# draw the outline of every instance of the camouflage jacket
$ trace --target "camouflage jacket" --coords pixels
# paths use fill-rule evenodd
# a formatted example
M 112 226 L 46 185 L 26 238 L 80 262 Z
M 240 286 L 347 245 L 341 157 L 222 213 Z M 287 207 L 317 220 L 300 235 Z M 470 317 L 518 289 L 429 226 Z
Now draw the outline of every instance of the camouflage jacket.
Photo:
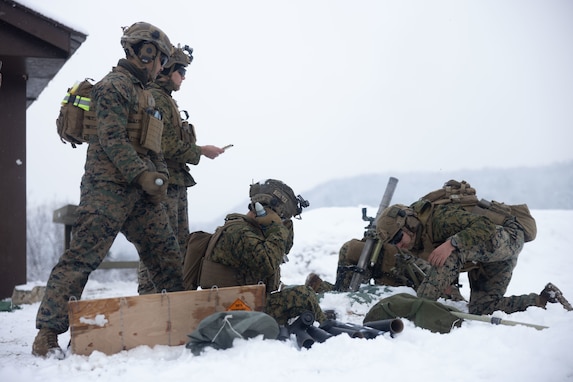
M 97 181 L 109 181 L 121 184 L 128 184 L 133 182 L 136 177 L 145 171 L 156 171 L 168 174 L 167 167 L 162 155 L 150 151 L 146 154 L 138 154 L 128 136 L 127 129 L 128 115 L 140 112 L 139 97 L 145 96 L 149 97 L 148 103 L 151 107 L 154 103 L 153 98 L 149 92 L 144 92 L 144 85 L 142 80 L 146 75 L 123 58 L 102 80 L 95 84 L 92 93 L 92 106 L 96 112 L 97 136 L 91 137 L 87 151 L 84 177 Z
M 201 156 L 201 148 L 195 142 L 194 132 L 184 132 L 180 112 L 174 99 L 172 98 L 171 93 L 167 88 L 156 83 L 150 84 L 150 90 L 156 102 L 156 106 L 162 115 L 164 125 L 162 139 L 162 150 L 167 163 L 170 175 L 170 184 L 189 187 L 195 185 L 196 183 L 190 173 L 187 163 L 195 165 L 199 163 Z M 192 129 L 186 123 L 185 128 Z
M 232 223 L 225 225 L 224 231 L 217 242 L 211 255 L 211 261 L 231 267 L 241 281 L 241 285 L 253 285 L 262 281 L 267 287 L 267 292 L 278 289 L 280 281 L 280 266 L 283 262 L 284 255 L 289 252 L 292 246 L 292 224 L 273 224 L 263 231 L 254 219 L 242 214 L 228 214 L 225 220 Z
M 427 259 L 432 250 L 444 242 L 449 238 L 455 235 L 460 249 L 469 249 L 477 244 L 484 245 L 491 250 L 493 250 L 491 240 L 496 232 L 496 225 L 486 217 L 474 214 L 457 205 L 452 204 L 438 205 L 432 206 L 430 202 L 421 200 L 414 203 L 410 206 L 417 214 L 422 224 L 421 224 L 416 233 L 416 237 L 414 246 L 411 252 L 420 257 Z

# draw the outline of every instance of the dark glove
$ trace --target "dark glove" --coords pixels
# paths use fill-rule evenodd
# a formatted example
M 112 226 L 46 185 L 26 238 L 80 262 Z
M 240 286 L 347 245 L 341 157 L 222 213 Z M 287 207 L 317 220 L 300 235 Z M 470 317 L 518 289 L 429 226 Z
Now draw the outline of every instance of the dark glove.
M 150 200 L 155 204 L 158 204 L 166 198 L 167 192 L 168 182 L 168 178 L 164 174 L 157 172 L 146 171 L 139 175 L 136 181 L 148 195 Z
M 271 209 L 269 208 L 265 208 L 266 214 L 267 215 L 261 216 L 256 216 L 255 219 L 260 226 L 264 227 L 272 225 L 273 223 L 278 224 L 282 224 L 282 221 L 279 215 Z
M 283 221 L 283 225 L 289 229 L 289 231 L 293 231 L 293 223 L 291 219 L 287 219 Z

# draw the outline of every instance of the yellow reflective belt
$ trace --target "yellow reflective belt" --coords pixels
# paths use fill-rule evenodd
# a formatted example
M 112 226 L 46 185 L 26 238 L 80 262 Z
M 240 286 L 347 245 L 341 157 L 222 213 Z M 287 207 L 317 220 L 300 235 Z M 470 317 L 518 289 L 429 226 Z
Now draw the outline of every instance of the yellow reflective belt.
M 91 99 L 87 97 L 82 97 L 74 95 L 67 93 L 62 102 L 62 104 L 65 104 L 70 102 L 75 106 L 84 110 L 85 111 L 89 111 L 90 109 L 90 105 Z

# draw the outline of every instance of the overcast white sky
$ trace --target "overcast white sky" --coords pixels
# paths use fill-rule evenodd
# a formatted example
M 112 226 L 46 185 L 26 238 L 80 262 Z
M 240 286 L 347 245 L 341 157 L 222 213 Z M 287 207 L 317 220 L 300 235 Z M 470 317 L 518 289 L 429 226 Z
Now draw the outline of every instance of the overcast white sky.
M 70 85 L 86 76 L 99 80 L 123 57 L 120 28 L 141 20 L 153 23 L 168 33 L 173 43 L 188 44 L 194 48 L 194 58 L 181 91 L 174 94 L 181 108 L 188 110 L 198 132 L 199 144 L 236 145 L 214 161 L 205 158 L 191 170 L 198 184 L 189 190 L 191 222 L 208 221 L 230 211 L 247 196 L 249 183 L 265 178 L 278 178 L 291 185 L 296 193 L 302 193 L 327 180 L 360 174 L 393 171 L 445 171 L 491 167 L 536 166 L 573 159 L 573 2 L 566 0 L 496 0 L 466 1 L 298 0 L 120 1 L 100 0 L 85 6 L 65 0 L 24 0 L 20 2 L 90 36 L 27 111 L 28 200 L 32 203 L 55 199 L 75 203 L 79 202 L 79 185 L 85 157 L 85 146 L 75 150 L 59 142 L 55 125 L 61 99 Z

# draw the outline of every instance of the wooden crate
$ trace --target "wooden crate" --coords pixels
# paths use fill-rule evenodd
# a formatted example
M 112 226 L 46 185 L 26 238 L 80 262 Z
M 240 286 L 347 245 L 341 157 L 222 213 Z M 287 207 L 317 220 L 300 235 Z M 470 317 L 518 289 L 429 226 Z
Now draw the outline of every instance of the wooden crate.
M 100 299 L 72 301 L 68 303 L 72 354 L 88 355 L 96 350 L 109 355 L 143 345 L 164 345 L 177 346 L 186 344 L 189 334 L 196 329 L 202 319 L 216 312 L 232 310 L 245 310 L 262 311 L 265 303 L 265 285 L 257 285 L 221 288 L 214 288 L 209 290 L 189 291 Z

